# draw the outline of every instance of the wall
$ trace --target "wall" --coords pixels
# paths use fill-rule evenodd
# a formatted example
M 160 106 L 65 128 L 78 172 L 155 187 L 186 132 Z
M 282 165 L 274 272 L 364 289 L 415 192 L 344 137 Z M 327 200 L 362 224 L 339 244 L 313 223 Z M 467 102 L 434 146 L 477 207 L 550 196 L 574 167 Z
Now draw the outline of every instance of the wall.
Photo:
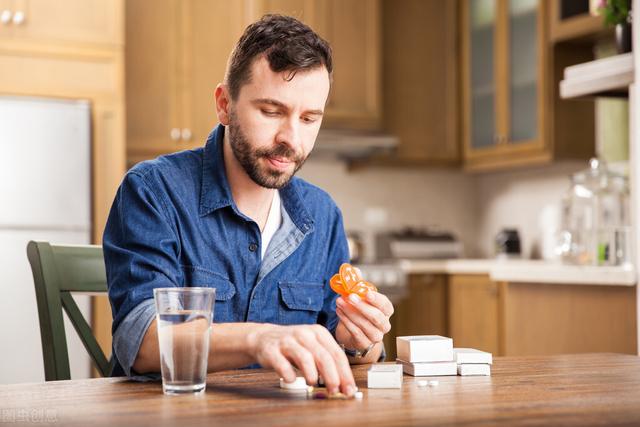
M 540 257 L 542 228 L 541 219 L 543 209 L 549 205 L 546 215 L 555 215 L 555 223 L 559 223 L 560 205 L 563 196 L 570 186 L 569 176 L 577 171 L 587 167 L 587 162 L 570 162 L 521 171 L 496 173 L 479 175 L 475 183 L 477 198 L 480 202 L 475 208 L 479 213 L 476 238 L 479 246 L 479 255 L 491 257 L 494 253 L 493 243 L 495 235 L 504 227 L 512 227 L 518 229 L 521 240 L 523 257 Z M 555 232 L 547 226 L 545 231 Z
M 478 217 L 476 196 L 473 183 L 475 177 L 463 173 L 458 170 L 377 168 L 348 171 L 344 163 L 338 161 L 316 160 L 312 158 L 304 166 L 298 175 L 329 192 L 342 210 L 347 230 L 365 232 L 377 228 L 396 229 L 407 226 L 417 227 L 438 226 L 455 233 L 464 244 L 466 256 L 478 256 L 478 250 L 475 237 Z M 386 216 L 387 220 L 385 226 L 377 226 L 379 216 Z M 364 238 L 371 242 L 366 234 Z

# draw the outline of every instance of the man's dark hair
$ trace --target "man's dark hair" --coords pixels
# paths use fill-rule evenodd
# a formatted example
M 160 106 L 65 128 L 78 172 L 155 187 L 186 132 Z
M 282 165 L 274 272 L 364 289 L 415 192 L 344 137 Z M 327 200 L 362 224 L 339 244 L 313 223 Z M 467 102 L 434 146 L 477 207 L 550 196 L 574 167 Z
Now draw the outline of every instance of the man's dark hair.
M 269 14 L 264 16 L 259 20 L 248 26 L 236 45 L 230 57 L 225 78 L 232 99 L 237 99 L 241 87 L 251 80 L 251 66 L 258 57 L 264 55 L 269 63 L 270 69 L 274 72 L 290 71 L 285 78 L 291 81 L 298 70 L 308 70 L 322 66 L 326 68 L 331 79 L 332 71 L 332 57 L 330 45 L 305 24 L 292 17 L 275 14 Z

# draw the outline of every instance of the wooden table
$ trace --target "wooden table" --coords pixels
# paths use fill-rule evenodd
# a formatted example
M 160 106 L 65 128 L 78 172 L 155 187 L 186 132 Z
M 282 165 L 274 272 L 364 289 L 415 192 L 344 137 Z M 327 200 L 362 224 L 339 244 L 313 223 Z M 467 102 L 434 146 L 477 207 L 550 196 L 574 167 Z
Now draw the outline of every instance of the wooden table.
M 417 387 L 418 378 L 405 376 L 402 389 L 366 389 L 366 366 L 353 367 L 357 382 L 364 395 L 364 400 L 313 400 L 278 389 L 278 377 L 272 371 L 260 370 L 228 371 L 209 375 L 206 393 L 199 396 L 164 396 L 159 383 L 136 383 L 120 378 L 77 380 L 36 384 L 0 385 L 0 423 L 77 425 L 94 427 L 101 425 L 124 426 L 198 425 L 251 426 L 326 426 L 489 425 L 640 425 L 640 357 L 616 354 L 585 354 L 581 355 L 495 358 L 491 377 L 439 377 L 439 386 L 424 388 Z

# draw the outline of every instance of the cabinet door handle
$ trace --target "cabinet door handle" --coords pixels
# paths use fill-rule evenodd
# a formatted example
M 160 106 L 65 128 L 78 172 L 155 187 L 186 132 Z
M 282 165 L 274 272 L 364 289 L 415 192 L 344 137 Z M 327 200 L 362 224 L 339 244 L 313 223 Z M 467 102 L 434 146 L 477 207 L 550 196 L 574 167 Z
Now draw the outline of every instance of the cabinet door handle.
M 7 25 L 11 23 L 12 16 L 12 12 L 9 10 L 3 10 L 0 14 L 0 21 L 3 25 Z
M 14 24 L 19 26 L 23 24 L 25 20 L 26 17 L 24 12 L 22 11 L 16 11 L 13 16 L 13 22 Z
M 182 140 L 185 141 L 190 141 L 192 137 L 192 133 L 190 129 L 188 128 L 183 128 L 181 134 Z
M 171 140 L 175 141 L 179 141 L 181 137 L 181 132 L 179 128 L 172 128 L 170 132 L 170 136 Z

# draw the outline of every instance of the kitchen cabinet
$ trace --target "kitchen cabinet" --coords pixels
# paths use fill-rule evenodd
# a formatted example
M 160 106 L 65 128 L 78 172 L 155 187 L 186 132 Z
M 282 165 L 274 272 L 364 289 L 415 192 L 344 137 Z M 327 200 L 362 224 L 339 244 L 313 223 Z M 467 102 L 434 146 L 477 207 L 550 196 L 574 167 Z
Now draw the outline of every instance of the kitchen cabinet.
M 162 154 L 202 145 L 217 121 L 213 95 L 216 85 L 223 80 L 228 57 L 246 26 L 267 13 L 283 13 L 299 18 L 315 29 L 332 44 L 335 67 L 332 93 L 326 108 L 323 127 L 373 129 L 379 127 L 380 113 L 380 66 L 379 1 L 357 0 L 340 1 L 336 0 L 313 1 L 253 0 L 230 2 L 223 0 L 158 0 L 151 12 L 145 0 L 126 1 L 126 33 L 127 129 L 129 162 L 133 163 Z
M 414 273 L 409 275 L 407 296 L 395 305 L 395 312 L 391 319 L 392 330 L 384 337 L 389 361 L 395 358 L 396 336 L 437 334 L 452 337 L 455 347 L 470 347 L 490 352 L 496 356 L 521 356 L 597 352 L 612 352 L 636 354 L 637 337 L 636 300 L 636 286 L 629 286 L 627 282 L 615 285 L 507 282 L 493 280 L 488 273 Z
M 594 151 L 593 132 L 582 132 L 583 128 L 593 131 L 593 104 L 572 109 L 560 101 L 557 92 L 557 65 L 567 66 L 565 53 L 552 49 L 548 35 L 548 0 L 517 1 L 513 0 L 469 0 L 462 3 L 462 67 L 464 164 L 467 170 L 487 170 L 547 163 L 562 158 L 587 159 Z
M 217 120 L 215 111 L 214 94 L 216 85 L 223 80 L 228 56 L 244 28 L 245 3 L 241 2 L 230 2 L 222 0 L 157 0 L 151 10 L 146 0 L 132 0 L 126 2 L 126 47 L 127 139 L 128 161 L 132 163 L 166 153 L 201 146 Z
M 9 36 L 24 43 L 68 43 L 123 44 L 123 34 L 121 30 L 123 21 L 123 3 L 119 1 L 89 0 L 64 0 L 60 1 L 40 0 L 3 0 L 0 4 L 0 37 Z
M 605 28 L 602 16 L 594 16 L 590 14 L 590 0 L 550 0 L 550 8 L 549 12 L 550 26 L 550 38 L 553 42 L 570 41 L 574 41 L 578 39 L 593 39 L 605 36 L 610 36 L 613 30 Z
M 460 161 L 459 104 L 458 26 L 459 2 L 435 0 L 398 0 L 383 2 L 383 51 L 384 63 L 383 70 L 384 130 L 399 138 L 398 148 L 394 154 L 380 159 L 380 164 L 395 165 L 458 165 Z
M 88 100 L 91 104 L 92 240 L 96 244 L 102 242 L 102 234 L 112 202 L 125 170 L 124 37 L 122 24 L 124 20 L 124 0 L 0 0 L 0 93 L 6 95 Z M 92 309 L 92 325 L 96 336 L 106 354 L 111 354 L 111 311 L 106 297 L 95 297 Z M 14 22 L 17 12 L 23 13 L 18 22 Z
M 501 288 L 502 310 L 503 316 L 501 334 L 503 341 L 503 350 L 501 354 L 510 356 L 559 354 L 593 352 L 608 352 L 637 354 L 636 286 L 588 285 L 570 285 L 527 283 L 502 283 Z
M 453 338 L 455 347 L 471 347 L 497 355 L 501 354 L 499 346 L 499 299 L 498 284 L 494 282 L 486 275 L 461 275 L 449 275 L 448 288 L 449 297 L 448 312 L 449 335 Z

